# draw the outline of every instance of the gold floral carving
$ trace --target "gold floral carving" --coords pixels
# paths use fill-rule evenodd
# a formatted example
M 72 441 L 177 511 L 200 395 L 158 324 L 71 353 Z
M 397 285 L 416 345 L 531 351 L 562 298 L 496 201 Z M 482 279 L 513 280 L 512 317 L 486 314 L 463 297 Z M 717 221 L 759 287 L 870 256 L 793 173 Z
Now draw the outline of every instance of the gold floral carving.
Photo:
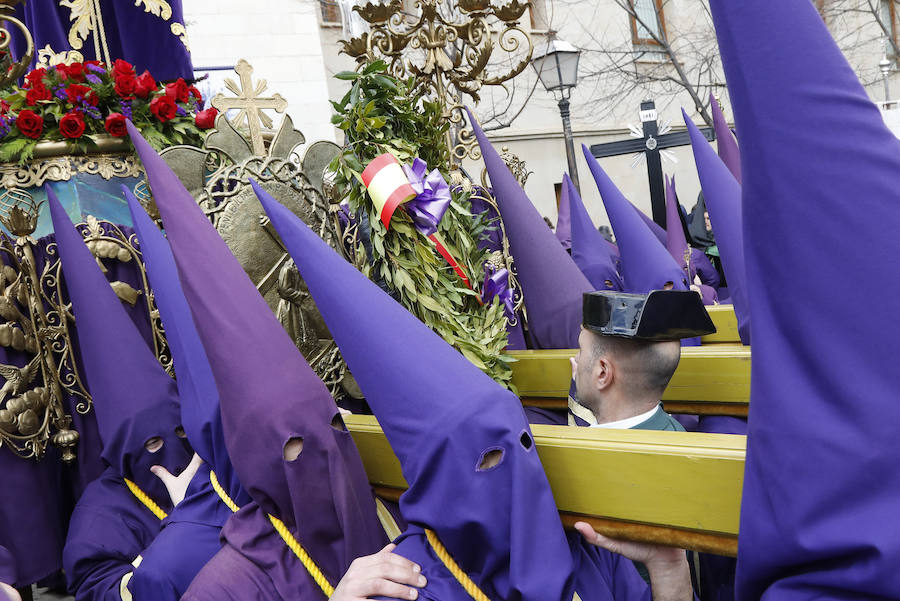
M 98 175 L 108 180 L 114 177 L 143 177 L 143 171 L 138 161 L 131 155 L 95 155 L 86 157 L 62 156 L 35 160 L 23 166 L 9 163 L 0 164 L 0 188 L 28 188 L 42 185 L 48 181 L 68 181 L 75 175 L 80 173 Z
M 92 37 L 96 57 L 110 64 L 113 58 L 108 49 L 104 22 L 100 4 L 102 0 L 59 0 L 59 6 L 70 9 L 70 17 L 71 25 L 67 36 L 70 46 L 75 50 L 81 50 L 88 38 Z M 143 8 L 144 12 L 155 16 L 164 21 L 168 21 L 172 18 L 173 13 L 170 3 L 165 0 L 134 0 L 134 6 Z M 170 28 L 171 33 L 180 39 L 189 51 L 186 32 L 183 23 L 173 23 Z M 114 0 L 124 2 L 128 0 Z
M 186 30 L 183 24 L 175 22 L 170 25 L 170 30 L 172 34 L 179 38 L 179 39 L 183 44 L 188 52 L 190 52 L 190 46 L 189 44 Z
M 44 48 L 39 50 L 37 64 L 38 66 L 47 67 L 54 66 L 58 64 L 69 64 L 77 62 L 83 62 L 84 58 L 82 54 L 76 50 L 65 51 L 57 53 L 47 44 Z
M 172 9 L 168 2 L 164 0 L 135 0 L 134 5 L 143 8 L 145 12 L 150 13 L 167 21 L 172 18 Z
M 92 34 L 95 28 L 94 23 L 96 18 L 94 12 L 94 5 L 93 0 L 60 0 L 60 6 L 65 7 L 70 9 L 70 20 L 72 23 L 68 35 L 68 40 L 71 47 L 76 50 L 83 48 L 84 41 Z

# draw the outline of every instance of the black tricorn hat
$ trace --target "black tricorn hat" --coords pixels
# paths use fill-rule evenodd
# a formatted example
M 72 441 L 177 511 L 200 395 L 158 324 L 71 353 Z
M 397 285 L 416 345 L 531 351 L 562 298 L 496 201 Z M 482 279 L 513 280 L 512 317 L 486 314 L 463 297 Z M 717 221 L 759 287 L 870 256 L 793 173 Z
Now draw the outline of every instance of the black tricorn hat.
M 583 327 L 598 334 L 648 341 L 663 341 L 694 337 L 714 333 L 716 329 L 704 306 L 700 295 L 693 291 L 657 290 L 644 294 L 635 294 L 605 291 L 587 293 L 583 294 Z

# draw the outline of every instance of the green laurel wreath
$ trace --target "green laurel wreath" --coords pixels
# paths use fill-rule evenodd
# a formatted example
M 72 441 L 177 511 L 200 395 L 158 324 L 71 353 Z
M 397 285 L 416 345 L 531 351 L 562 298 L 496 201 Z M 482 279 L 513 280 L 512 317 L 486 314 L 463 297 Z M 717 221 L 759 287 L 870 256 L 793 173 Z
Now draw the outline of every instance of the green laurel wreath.
M 436 251 L 432 243 L 415 229 L 410 218 L 401 210 L 395 211 L 389 231 L 383 226 L 362 182 L 361 174 L 366 164 L 380 154 L 390 152 L 402 163 L 410 163 L 417 157 L 427 162 L 429 169 L 438 168 L 447 180 L 450 155 L 444 138 L 450 124 L 443 118 L 440 103 L 427 101 L 414 87 L 413 80 L 401 81 L 389 75 L 384 61 L 375 61 L 356 71 L 339 72 L 336 78 L 353 82 L 351 88 L 339 102 L 332 102 L 335 112 L 331 122 L 346 133 L 343 152 L 329 165 L 336 174 L 335 187 L 342 192 L 353 214 L 368 216 L 371 256 L 361 245 L 355 250 L 364 261 L 364 273 L 388 291 L 405 307 L 485 373 L 504 386 L 510 387 L 511 371 L 508 358 L 501 353 L 507 345 L 504 309 L 497 299 L 482 306 L 479 297 L 484 277 L 483 268 L 488 252 L 479 248 L 478 243 L 490 225 L 471 213 L 468 193 L 454 188 L 450 206 L 440 223 L 438 231 L 447 249 L 462 267 L 474 289 L 470 289 Z

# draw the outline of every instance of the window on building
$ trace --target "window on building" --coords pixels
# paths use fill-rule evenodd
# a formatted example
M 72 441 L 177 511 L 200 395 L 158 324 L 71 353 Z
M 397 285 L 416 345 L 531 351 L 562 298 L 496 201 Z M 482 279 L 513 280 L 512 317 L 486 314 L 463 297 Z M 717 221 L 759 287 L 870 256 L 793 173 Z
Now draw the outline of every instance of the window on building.
M 337 0 L 319 0 L 320 11 L 322 22 L 328 24 L 341 24 L 341 11 Z
M 631 17 L 631 25 L 634 44 L 659 44 L 658 40 L 664 40 L 666 36 L 663 6 L 663 0 L 630 0 L 634 13 Z
M 893 42 L 897 43 L 898 40 L 897 33 L 895 8 L 895 4 L 894 0 L 880 0 L 880 13 L 879 17 L 886 31 L 890 36 Z M 889 53 L 892 46 L 890 43 L 886 43 L 886 49 Z

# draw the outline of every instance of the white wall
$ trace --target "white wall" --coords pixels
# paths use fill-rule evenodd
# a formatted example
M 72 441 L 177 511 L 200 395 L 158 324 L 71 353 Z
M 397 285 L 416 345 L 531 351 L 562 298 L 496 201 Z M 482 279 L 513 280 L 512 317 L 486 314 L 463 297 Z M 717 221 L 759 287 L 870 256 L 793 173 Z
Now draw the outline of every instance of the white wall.
M 232 65 L 244 57 L 254 68 L 253 79 L 266 79 L 268 83 L 267 95 L 278 92 L 288 101 L 288 112 L 297 128 L 305 134 L 308 142 L 324 139 L 335 140 L 334 130 L 329 121 L 331 115 L 318 16 L 318 3 L 308 0 L 258 0 L 252 3 L 241 0 L 182 0 L 194 67 Z

